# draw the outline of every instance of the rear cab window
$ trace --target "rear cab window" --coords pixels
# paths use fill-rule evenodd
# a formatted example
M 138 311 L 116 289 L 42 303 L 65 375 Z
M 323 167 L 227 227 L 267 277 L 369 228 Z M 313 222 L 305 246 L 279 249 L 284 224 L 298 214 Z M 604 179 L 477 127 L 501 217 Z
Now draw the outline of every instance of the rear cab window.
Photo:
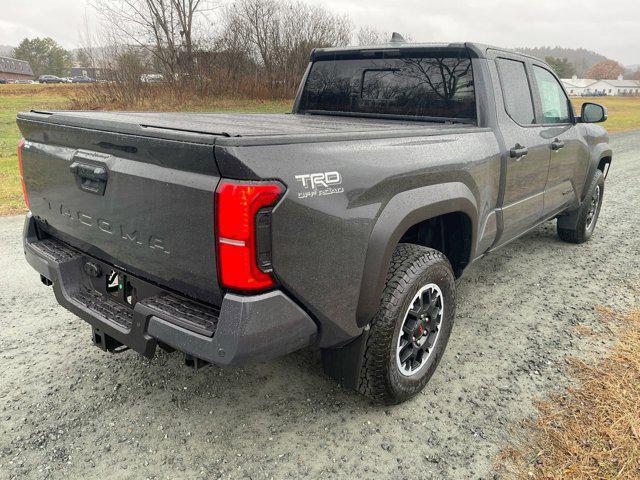
M 356 116 L 386 117 L 430 121 L 447 121 L 469 123 L 477 123 L 476 104 L 472 63 L 466 51 L 387 51 L 365 52 L 339 53 L 315 60 L 310 69 L 300 100 L 300 112 L 305 113 L 348 114 Z M 363 58 L 368 55 L 373 58 Z
M 533 99 L 526 69 L 525 63 L 520 61 L 503 58 L 496 59 L 505 106 L 506 113 L 519 125 L 532 125 L 536 123 Z

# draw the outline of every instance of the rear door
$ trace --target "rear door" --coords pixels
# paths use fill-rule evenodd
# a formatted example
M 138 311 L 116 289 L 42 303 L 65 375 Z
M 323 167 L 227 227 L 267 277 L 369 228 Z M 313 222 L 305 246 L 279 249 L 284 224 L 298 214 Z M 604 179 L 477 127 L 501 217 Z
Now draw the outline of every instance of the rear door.
M 534 90 L 539 110 L 539 120 L 543 127 L 544 136 L 550 139 L 551 158 L 544 198 L 543 216 L 550 216 L 576 201 L 577 196 L 573 178 L 584 178 L 576 172 L 580 167 L 578 163 L 581 155 L 588 155 L 588 146 L 580 139 L 574 119 L 573 109 L 568 97 L 556 76 L 545 65 L 532 62 L 532 67 L 534 82 Z
M 501 208 L 503 228 L 497 245 L 507 242 L 525 232 L 541 220 L 543 215 L 545 187 L 547 182 L 550 158 L 550 141 L 546 127 L 537 124 L 531 78 L 528 63 L 521 58 L 502 52 L 494 52 L 495 70 L 493 70 L 501 90 L 501 94 L 496 100 L 499 122 L 507 153 Z

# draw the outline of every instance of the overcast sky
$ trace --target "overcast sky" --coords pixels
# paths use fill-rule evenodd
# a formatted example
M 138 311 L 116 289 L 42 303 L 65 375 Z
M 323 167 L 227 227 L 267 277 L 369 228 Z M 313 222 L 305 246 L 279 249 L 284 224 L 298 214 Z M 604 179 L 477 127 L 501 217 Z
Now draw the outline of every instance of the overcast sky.
M 384 31 L 396 31 L 409 35 L 416 41 L 474 41 L 506 47 L 527 46 L 546 46 L 583 47 L 605 55 L 627 65 L 640 63 L 640 0 L 472 0 L 468 1 L 456 0 L 435 1 L 429 0 L 398 0 L 394 2 L 379 0 L 305 0 L 311 3 L 322 5 L 336 12 L 348 14 L 356 27 L 370 25 Z M 15 45 L 26 36 L 50 36 L 69 49 L 77 47 L 80 27 L 85 13 L 92 17 L 92 12 L 85 0 L 0 0 L 0 44 Z

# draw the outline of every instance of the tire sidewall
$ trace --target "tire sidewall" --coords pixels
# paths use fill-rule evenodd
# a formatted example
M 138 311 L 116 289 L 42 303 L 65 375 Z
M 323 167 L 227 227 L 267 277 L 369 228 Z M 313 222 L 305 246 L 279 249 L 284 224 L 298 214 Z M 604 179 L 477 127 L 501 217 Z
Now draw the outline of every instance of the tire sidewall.
M 455 281 L 450 268 L 444 263 L 448 261 L 444 258 L 437 263 L 428 265 L 413 280 L 411 286 L 403 296 L 395 313 L 396 319 L 387 364 L 387 370 L 388 385 L 395 398 L 402 401 L 418 393 L 427 383 L 437 367 L 446 347 L 452 328 L 455 315 Z M 424 286 L 431 283 L 435 284 L 441 289 L 444 305 L 444 313 L 440 327 L 440 334 L 426 365 L 415 375 L 406 376 L 401 373 L 396 362 L 396 355 L 397 345 L 405 315 L 418 291 Z

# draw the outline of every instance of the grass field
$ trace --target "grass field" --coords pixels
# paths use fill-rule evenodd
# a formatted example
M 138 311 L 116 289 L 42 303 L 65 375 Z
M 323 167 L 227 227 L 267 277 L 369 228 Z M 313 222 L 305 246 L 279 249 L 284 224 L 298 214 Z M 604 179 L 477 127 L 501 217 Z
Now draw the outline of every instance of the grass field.
M 510 478 L 550 480 L 571 478 L 577 480 L 604 479 L 640 479 L 640 311 L 636 310 L 626 315 L 617 315 L 613 312 L 602 312 L 604 321 L 617 333 L 618 341 L 608 353 L 595 363 L 590 363 L 574 360 L 571 365 L 571 373 L 575 381 L 569 389 L 537 404 L 539 416 L 527 431 L 526 438 L 518 445 L 503 452 L 501 465 L 511 471 Z
M 68 92 L 62 92 L 58 88 L 46 89 L 47 85 L 18 85 L 14 87 L 37 87 L 32 91 L 19 92 L 25 88 L 6 88 L 14 85 L 0 85 L 0 127 L 0 215 L 17 214 L 25 211 L 17 161 L 17 146 L 20 136 L 16 123 L 16 114 L 20 111 L 42 108 L 57 109 L 64 108 L 69 102 Z
M 576 112 L 579 114 L 582 103 L 587 102 L 592 102 L 602 104 L 608 109 L 608 119 L 604 125 L 610 133 L 629 130 L 640 129 L 640 97 L 600 97 L 588 98 L 576 98 L 572 99 Z
M 81 104 L 82 95 L 88 87 L 83 85 L 0 85 L 0 215 L 18 214 L 25 211 L 19 177 L 16 149 L 20 136 L 15 120 L 17 112 L 34 109 L 60 109 L 71 108 L 71 104 Z M 609 109 L 609 119 L 606 124 L 608 131 L 615 132 L 640 128 L 640 97 L 600 97 L 595 99 L 585 98 L 572 100 L 578 111 L 583 101 L 593 101 L 604 104 Z M 223 99 L 215 99 L 196 105 L 187 105 L 181 108 L 188 111 L 253 112 L 272 113 L 290 111 L 292 101 L 280 100 Z

